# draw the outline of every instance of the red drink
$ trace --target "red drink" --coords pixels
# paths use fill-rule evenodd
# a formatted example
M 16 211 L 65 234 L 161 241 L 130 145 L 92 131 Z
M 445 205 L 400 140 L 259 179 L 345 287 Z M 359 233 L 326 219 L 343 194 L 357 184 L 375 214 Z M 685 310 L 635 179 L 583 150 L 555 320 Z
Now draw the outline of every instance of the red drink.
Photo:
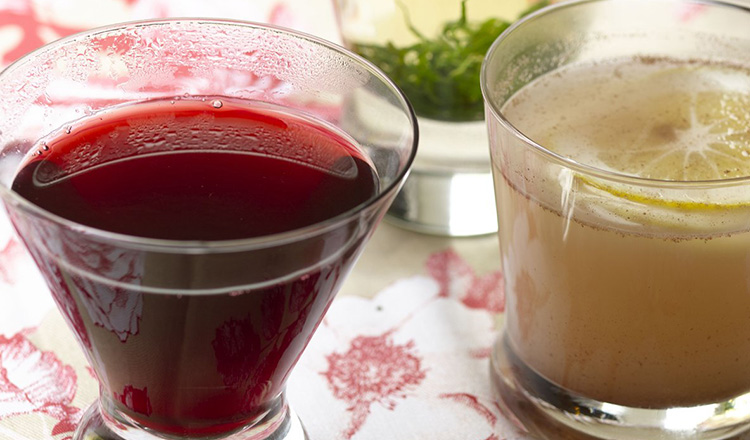
M 318 236 L 271 247 L 238 245 L 233 253 L 189 252 L 171 253 L 142 246 L 111 245 L 91 230 L 91 241 L 77 239 L 49 222 L 34 223 L 14 215 L 14 221 L 43 272 L 60 307 L 79 338 L 100 377 L 103 396 L 121 412 L 142 425 L 175 435 L 203 435 L 223 433 L 262 416 L 280 394 L 287 376 L 301 354 L 368 234 L 352 222 L 331 224 Z M 77 224 L 129 236 L 188 241 L 238 240 L 282 233 L 331 219 L 374 197 L 378 184 L 375 172 L 351 141 L 328 126 L 274 107 L 224 99 L 156 101 L 119 107 L 91 116 L 47 139 L 15 177 L 12 189 L 36 205 Z

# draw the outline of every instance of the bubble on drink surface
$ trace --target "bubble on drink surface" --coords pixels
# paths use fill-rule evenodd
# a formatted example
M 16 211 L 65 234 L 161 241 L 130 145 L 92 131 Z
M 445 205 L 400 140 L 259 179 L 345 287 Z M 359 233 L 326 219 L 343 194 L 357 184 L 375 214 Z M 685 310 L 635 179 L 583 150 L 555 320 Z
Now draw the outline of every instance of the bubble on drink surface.
M 666 59 L 648 62 L 634 60 L 595 66 L 581 65 L 571 66 L 524 89 L 505 106 L 504 112 L 514 125 L 533 139 L 557 153 L 582 163 L 606 170 L 643 178 L 674 181 L 695 181 L 720 180 L 750 176 L 750 164 L 746 159 L 750 152 L 750 95 L 746 91 L 750 85 L 750 71 L 744 68 L 719 64 L 699 64 Z M 617 69 L 623 73 L 613 81 L 612 71 Z
M 217 99 L 212 101 L 212 106 L 217 109 L 218 109 L 222 108 L 223 104 L 222 101 Z
M 251 142 L 253 147 L 255 147 L 257 143 L 259 143 L 260 139 L 259 135 L 256 133 L 251 132 L 244 135 L 243 140 L 246 142 Z
M 575 220 L 591 225 L 614 225 L 618 230 L 670 234 L 675 231 L 735 231 L 747 227 L 746 220 L 750 208 L 746 180 L 750 171 L 750 67 L 662 59 L 650 63 L 622 59 L 611 63 L 573 65 L 542 78 L 522 89 L 503 106 L 503 116 L 527 136 L 555 153 L 606 172 L 600 174 L 573 166 L 574 184 L 572 190 Z M 540 202 L 557 210 L 566 189 L 555 180 L 561 169 L 556 165 L 539 165 L 537 174 L 505 177 L 517 188 L 542 188 Z M 613 176 L 612 172 L 637 178 Z M 621 71 L 618 77 L 611 72 Z

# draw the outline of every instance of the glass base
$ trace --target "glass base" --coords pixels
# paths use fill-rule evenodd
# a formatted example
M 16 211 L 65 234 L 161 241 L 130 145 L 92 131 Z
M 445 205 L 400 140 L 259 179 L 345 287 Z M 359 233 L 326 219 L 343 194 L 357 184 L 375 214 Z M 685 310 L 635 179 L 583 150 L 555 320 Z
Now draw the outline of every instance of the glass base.
M 184 440 L 188 437 L 161 434 L 153 430 L 142 427 L 125 416 L 117 415 L 111 415 L 102 410 L 102 405 L 97 401 L 87 409 L 82 418 L 72 440 Z M 222 435 L 214 435 L 203 437 L 190 437 L 195 439 L 208 440 L 309 440 L 299 419 L 282 396 L 279 401 L 268 414 L 259 421 Z
M 389 210 L 388 217 L 391 222 L 401 227 L 423 233 L 443 236 L 464 237 L 491 234 L 497 232 L 497 217 L 488 143 L 487 127 L 484 121 L 462 122 L 438 121 L 419 116 L 420 146 L 411 173 Z
M 497 220 L 495 206 L 493 179 L 490 172 L 471 172 L 436 170 L 422 170 L 414 168 L 388 212 L 387 220 L 400 227 L 418 232 L 442 236 L 463 237 L 491 234 L 497 232 Z
M 714 440 L 735 438 L 750 439 L 747 435 L 738 436 L 750 428 L 750 394 L 742 395 L 728 401 L 698 406 L 661 409 L 632 408 L 586 398 L 570 392 L 551 383 L 524 364 L 514 352 L 507 339 L 504 335 L 496 341 L 491 360 L 491 380 L 500 404 L 506 414 L 511 417 L 520 429 L 539 439 L 560 440 L 585 440 L 589 439 L 628 440 L 660 439 L 665 440 Z

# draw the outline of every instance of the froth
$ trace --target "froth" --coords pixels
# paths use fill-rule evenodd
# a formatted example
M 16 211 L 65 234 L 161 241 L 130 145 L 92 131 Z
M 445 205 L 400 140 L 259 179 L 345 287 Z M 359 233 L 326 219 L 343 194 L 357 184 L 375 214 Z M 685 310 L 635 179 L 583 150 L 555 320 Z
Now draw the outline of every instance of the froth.
M 534 196 L 536 201 L 568 220 L 622 232 L 681 239 L 722 235 L 747 230 L 747 219 L 750 214 L 750 199 L 743 178 L 750 176 L 750 69 L 729 65 L 647 58 L 630 58 L 592 64 L 574 65 L 541 77 L 517 93 L 502 108 L 503 116 L 529 138 L 551 151 L 580 163 L 603 170 L 652 180 L 610 179 L 560 166 L 545 160 L 515 157 L 513 151 L 506 150 L 513 159 L 534 167 L 534 172 L 504 176 L 512 186 Z
M 640 58 L 571 66 L 542 77 L 516 94 L 502 109 L 502 113 L 513 125 L 530 138 L 550 150 L 584 164 L 639 177 L 669 180 L 712 180 L 750 175 L 750 168 L 733 170 L 731 175 L 722 175 L 723 170 L 707 179 L 701 178 L 701 173 L 682 177 L 668 170 L 669 163 L 657 163 L 669 155 L 686 155 L 685 164 L 696 167 L 701 165 L 689 162 L 714 144 L 725 144 L 742 156 L 750 157 L 750 136 L 741 137 L 737 134 L 750 127 L 750 116 L 746 104 L 750 103 L 750 69 L 736 66 L 664 59 Z

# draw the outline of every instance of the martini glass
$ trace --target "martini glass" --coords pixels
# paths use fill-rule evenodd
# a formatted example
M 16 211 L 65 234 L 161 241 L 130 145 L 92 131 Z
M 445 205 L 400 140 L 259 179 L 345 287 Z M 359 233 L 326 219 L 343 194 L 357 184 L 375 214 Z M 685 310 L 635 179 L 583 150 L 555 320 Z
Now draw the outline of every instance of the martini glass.
M 79 34 L 50 44 L 22 58 L 0 74 L 0 109 L 0 196 L 17 231 L 41 271 L 62 314 L 78 340 L 100 382 L 100 398 L 88 409 L 73 438 L 132 439 L 188 438 L 235 439 L 305 439 L 304 430 L 283 396 L 286 380 L 346 276 L 405 179 L 415 154 L 418 129 L 409 103 L 385 75 L 363 59 L 327 41 L 279 28 L 243 22 L 203 20 L 167 20 L 120 24 Z M 53 133 L 63 134 L 113 109 L 139 102 L 202 102 L 212 96 L 211 105 L 241 102 L 302 115 L 307 123 L 339 134 L 357 149 L 356 156 L 372 170 L 376 183 L 370 196 L 334 215 L 288 230 L 239 239 L 166 239 L 106 230 L 53 213 L 21 196 L 12 186 L 21 169 L 50 148 L 43 140 Z M 135 154 L 110 147 L 76 159 L 87 169 Z M 312 158 L 294 160 L 330 164 L 329 149 L 312 150 Z M 256 154 L 285 157 L 292 146 L 279 144 Z M 166 155 L 172 147 L 167 143 L 157 148 Z

